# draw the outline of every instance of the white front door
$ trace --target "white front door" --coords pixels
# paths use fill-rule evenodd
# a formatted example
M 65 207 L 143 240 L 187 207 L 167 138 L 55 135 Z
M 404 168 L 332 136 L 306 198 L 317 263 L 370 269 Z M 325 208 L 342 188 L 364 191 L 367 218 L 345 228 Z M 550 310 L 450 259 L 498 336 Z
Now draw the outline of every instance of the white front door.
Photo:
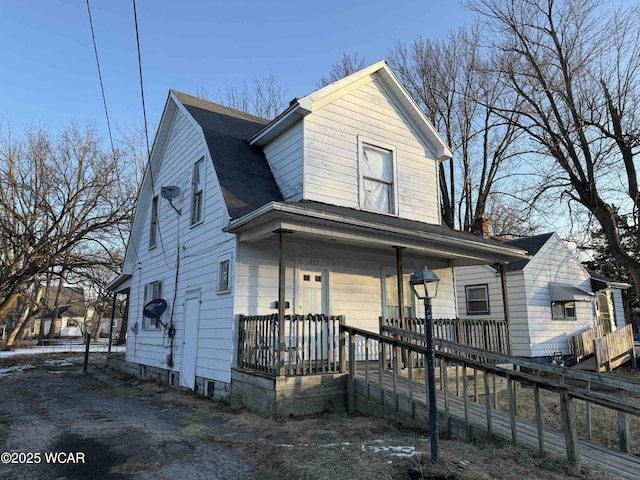
M 195 388 L 195 380 L 198 340 L 198 334 L 200 307 L 200 299 L 199 295 L 188 297 L 185 302 L 184 329 L 182 355 L 182 369 L 180 377 L 180 382 L 181 386 L 194 390 Z
M 328 314 L 327 289 L 327 279 L 328 275 L 327 270 L 314 270 L 300 269 L 298 274 L 296 301 L 296 312 L 301 315 L 312 314 Z

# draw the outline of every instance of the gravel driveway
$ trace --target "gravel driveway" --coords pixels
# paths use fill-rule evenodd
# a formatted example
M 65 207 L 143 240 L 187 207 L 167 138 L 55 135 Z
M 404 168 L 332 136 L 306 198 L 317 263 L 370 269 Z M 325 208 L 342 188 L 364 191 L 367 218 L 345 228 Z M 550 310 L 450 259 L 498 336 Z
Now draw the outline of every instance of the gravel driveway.
M 172 390 L 166 390 L 154 385 L 139 386 L 131 379 L 107 373 L 104 359 L 92 358 L 88 374 L 82 374 L 79 357 L 19 357 L 0 363 L 0 479 L 182 479 L 250 479 L 256 477 L 251 465 L 224 445 L 225 440 L 242 441 L 242 436 L 248 436 L 247 441 L 255 440 L 256 433 L 240 431 L 229 425 L 224 415 L 209 411 L 205 416 L 193 405 L 206 402 Z

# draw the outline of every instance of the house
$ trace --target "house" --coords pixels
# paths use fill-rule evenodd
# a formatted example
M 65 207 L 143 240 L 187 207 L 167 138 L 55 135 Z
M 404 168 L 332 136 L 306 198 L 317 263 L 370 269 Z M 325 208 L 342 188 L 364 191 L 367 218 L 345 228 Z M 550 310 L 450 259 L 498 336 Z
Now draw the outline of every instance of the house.
M 426 264 L 440 279 L 437 297 L 433 301 L 434 316 L 456 317 L 453 266 L 506 262 L 526 256 L 522 249 L 448 229 L 441 221 L 438 176 L 439 165 L 451 157 L 449 149 L 383 60 L 295 101 L 272 122 L 175 91 L 169 92 L 138 198 L 137 209 L 121 274 L 108 286 L 112 292 L 129 294 L 129 305 L 126 367 L 131 373 L 154 377 L 215 397 L 229 396 L 233 370 L 238 366 L 238 338 L 243 335 L 240 315 L 284 315 L 320 314 L 343 316 L 345 323 L 378 332 L 380 315 L 423 315 L 408 286 L 410 274 Z
M 532 258 L 513 261 L 506 265 L 506 285 L 512 354 L 546 361 L 550 361 L 559 355 L 568 356 L 570 336 L 604 322 L 607 331 L 626 325 L 620 291 L 630 285 L 613 281 L 589 271 L 582 265 L 556 233 L 549 233 L 504 242 L 504 245 L 526 250 Z M 504 319 L 504 308 L 500 272 L 495 265 L 455 267 L 455 278 L 459 317 L 466 319 Z
M 29 329 L 28 337 L 35 338 L 39 335 L 40 327 L 41 322 L 44 320 L 44 335 L 48 334 L 51 328 L 51 324 L 55 317 L 54 327 L 55 331 L 51 334 L 55 337 L 77 337 L 82 336 L 81 326 L 86 316 L 86 303 L 84 289 L 81 287 L 63 286 L 59 294 L 57 285 L 47 293 L 44 303 L 49 307 L 42 310 L 35 318 Z M 57 301 L 58 307 L 54 307 Z

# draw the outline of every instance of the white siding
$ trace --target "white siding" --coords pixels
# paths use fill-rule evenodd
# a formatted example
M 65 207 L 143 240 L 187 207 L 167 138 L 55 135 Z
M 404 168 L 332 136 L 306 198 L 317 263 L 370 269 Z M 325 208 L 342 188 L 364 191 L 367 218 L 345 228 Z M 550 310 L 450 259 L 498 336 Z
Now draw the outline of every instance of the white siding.
M 576 310 L 576 320 L 553 320 L 551 312 L 551 302 L 548 282 L 570 284 L 587 292 L 591 291 L 590 276 L 557 235 L 553 235 L 528 264 L 524 268 L 529 316 L 529 333 L 531 341 L 532 356 L 551 356 L 556 352 L 569 353 L 568 336 L 594 326 L 596 320 L 593 302 L 575 302 Z
M 507 274 L 507 288 L 511 327 L 512 349 L 514 355 L 530 357 L 552 356 L 556 352 L 569 353 L 568 336 L 591 327 L 595 324 L 594 304 L 590 302 L 576 302 L 576 320 L 562 320 L 552 319 L 549 282 L 573 285 L 589 293 L 591 288 L 589 275 L 557 235 L 553 235 L 521 272 L 511 272 Z M 486 266 L 460 267 L 455 269 L 458 308 L 461 318 L 504 318 L 504 311 L 502 305 L 500 275 L 494 270 Z M 491 314 L 482 316 L 466 316 L 465 285 L 485 284 L 489 285 Z
M 469 267 L 455 267 L 457 305 L 460 318 L 492 319 L 503 320 L 505 317 L 500 273 L 489 266 L 473 266 Z M 513 355 L 531 357 L 531 352 L 528 323 L 527 303 L 524 285 L 524 278 L 522 272 L 511 272 L 506 275 L 508 298 L 508 305 L 510 316 L 511 346 Z M 467 315 L 465 286 L 484 284 L 488 286 L 489 293 L 490 313 L 485 315 Z
M 175 185 L 180 187 L 181 195 L 172 202 L 181 212 L 180 216 L 172 209 L 167 200 L 160 198 L 158 204 L 159 234 L 156 248 L 148 249 L 150 218 L 145 219 L 143 234 L 136 249 L 139 268 L 134 270 L 131 286 L 129 326 L 137 323 L 142 326 L 143 293 L 145 284 L 157 280 L 163 280 L 163 296 L 169 304 L 163 320 L 168 323 L 172 314 L 176 332 L 173 351 L 173 368 L 167 366 L 170 342 L 163 330 L 138 330 L 138 334 L 128 333 L 127 360 L 146 365 L 180 371 L 182 363 L 182 346 L 184 339 L 184 305 L 186 293 L 199 291 L 201 300 L 196 375 L 215 380 L 230 382 L 230 363 L 232 355 L 232 294 L 217 294 L 217 257 L 226 253 L 235 256 L 235 236 L 221 233 L 221 228 L 228 220 L 214 168 L 199 130 L 190 118 L 179 109 L 168 137 L 159 168 L 154 179 L 154 195 L 159 195 L 161 186 Z M 204 221 L 198 225 L 190 226 L 191 188 L 193 164 L 204 156 L 205 162 Z M 180 253 L 177 293 L 175 286 L 178 249 Z M 140 213 L 149 217 L 149 208 L 139 205 Z
M 624 308 L 622 300 L 622 292 L 620 289 L 612 288 L 609 290 L 613 305 L 613 308 L 615 319 L 616 328 L 619 329 L 623 327 L 627 324 L 624 312 Z
M 264 148 L 264 153 L 267 159 L 276 182 L 282 194 L 285 201 L 297 201 L 302 199 L 303 193 L 303 123 L 299 122 L 281 135 Z
M 294 313 L 309 313 L 296 311 L 295 294 L 296 269 L 327 269 L 329 277 L 329 313 L 333 315 L 345 315 L 347 324 L 377 332 L 382 311 L 383 272 L 395 271 L 395 250 L 391 248 L 387 250 L 369 251 L 353 247 L 331 245 L 297 239 L 294 234 L 287 237 L 286 250 L 286 299 L 291 305 Z M 276 236 L 259 243 L 240 243 L 238 253 L 235 314 L 267 314 L 275 312 L 274 303 L 278 297 L 278 242 Z M 448 268 L 434 270 L 440 278 L 438 295 L 433 304 L 433 318 L 454 318 L 455 312 L 452 271 Z M 411 273 L 426 263 L 433 265 L 433 261 L 406 256 L 403 261 L 405 273 Z
M 397 184 L 398 212 L 400 217 L 437 224 L 439 220 L 437 165 L 430 146 L 426 145 L 414 128 L 378 81 L 374 80 L 336 99 L 313 112 L 304 119 L 304 198 L 359 209 L 358 134 L 373 140 L 379 140 L 382 146 L 391 145 L 396 151 Z

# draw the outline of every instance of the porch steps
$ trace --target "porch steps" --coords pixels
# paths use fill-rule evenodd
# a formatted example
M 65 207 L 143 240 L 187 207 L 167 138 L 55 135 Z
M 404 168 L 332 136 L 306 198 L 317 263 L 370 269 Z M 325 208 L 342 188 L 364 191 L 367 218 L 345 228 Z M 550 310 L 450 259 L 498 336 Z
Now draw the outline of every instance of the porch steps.
M 413 392 L 413 401 L 410 401 L 409 384 L 406 378 L 398 377 L 396 386 L 397 398 L 393 398 L 394 387 L 392 373 L 383 371 L 382 393 L 378 384 L 379 374 L 378 369 L 370 367 L 366 380 L 364 368 L 357 368 L 356 377 L 356 409 L 364 413 L 391 416 L 395 419 L 428 430 L 428 409 L 426 405 L 426 389 L 422 380 L 414 379 Z M 465 423 L 464 398 L 449 391 L 447 395 L 447 408 L 445 409 L 445 393 L 437 389 L 437 397 L 440 429 L 445 425 L 451 435 L 458 438 L 484 436 L 488 434 L 486 405 L 468 401 L 469 426 Z M 640 470 L 640 457 L 607 448 L 586 440 L 578 440 L 581 463 L 627 479 L 636 479 Z M 517 432 L 516 443 L 537 450 L 539 446 L 536 423 L 516 417 Z M 512 435 L 509 413 L 491 409 L 491 432 L 494 437 L 511 443 Z M 564 432 L 544 426 L 543 431 L 544 452 L 554 455 L 566 456 Z

